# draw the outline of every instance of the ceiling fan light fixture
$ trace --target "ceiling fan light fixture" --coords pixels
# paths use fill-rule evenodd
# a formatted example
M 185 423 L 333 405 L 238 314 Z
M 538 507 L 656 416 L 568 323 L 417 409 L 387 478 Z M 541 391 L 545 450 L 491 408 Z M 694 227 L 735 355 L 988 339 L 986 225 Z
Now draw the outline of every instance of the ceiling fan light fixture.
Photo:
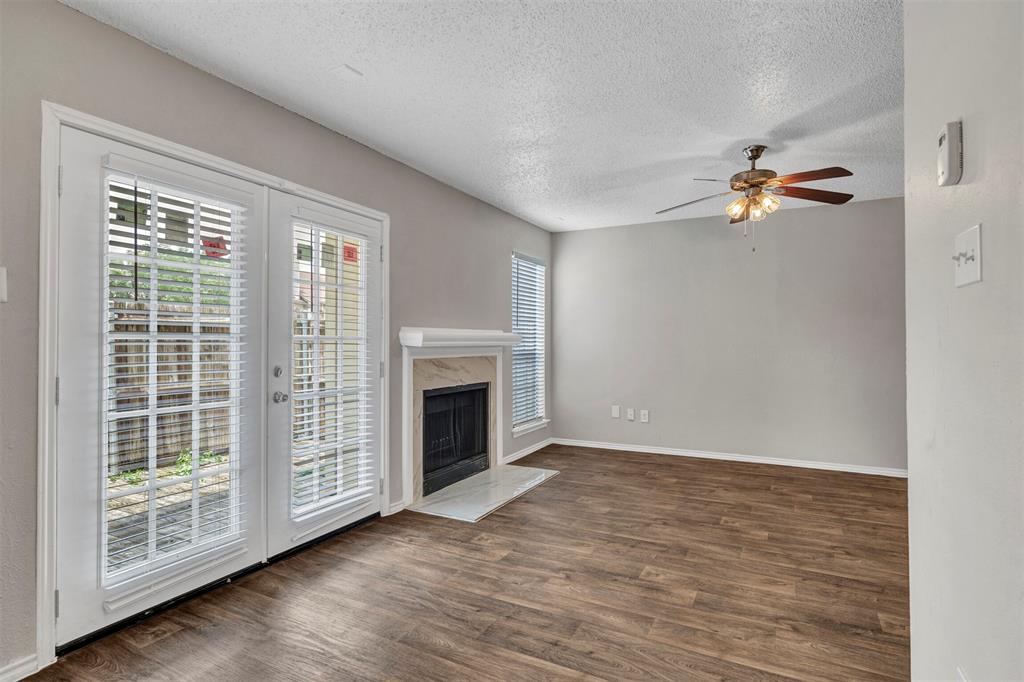
M 744 149 L 744 154 L 750 163 L 750 168 L 732 175 L 728 181 L 731 190 L 689 201 L 655 212 L 659 215 L 701 202 L 736 193 L 743 195 L 727 204 L 725 211 L 732 224 L 747 220 L 762 221 L 781 207 L 780 195 L 804 200 L 836 205 L 843 204 L 855 198 L 852 194 L 836 192 L 801 186 L 797 183 L 852 176 L 852 171 L 837 166 L 779 176 L 773 169 L 756 168 L 756 163 L 767 148 L 763 145 L 750 145 Z M 694 178 L 705 182 L 711 180 L 706 178 Z
M 742 217 L 747 207 L 749 201 L 747 197 L 743 196 L 729 203 L 726 207 L 726 212 L 729 217 L 733 219 L 737 219 Z

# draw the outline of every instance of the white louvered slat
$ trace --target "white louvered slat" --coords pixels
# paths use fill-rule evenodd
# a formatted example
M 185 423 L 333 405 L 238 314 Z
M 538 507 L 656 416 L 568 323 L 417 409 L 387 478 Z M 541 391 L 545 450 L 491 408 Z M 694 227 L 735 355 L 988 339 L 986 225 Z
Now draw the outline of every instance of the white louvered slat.
M 512 348 L 512 401 L 513 427 L 519 426 L 543 419 L 545 412 L 544 396 L 545 376 L 545 307 L 546 265 L 535 259 L 514 253 L 512 257 L 512 293 L 513 331 L 520 336 L 520 341 Z
M 245 522 L 244 505 L 239 486 L 239 443 L 245 426 L 240 419 L 245 299 L 244 209 L 213 198 L 114 173 L 107 177 L 103 413 L 104 538 L 103 577 L 106 582 L 138 576 L 165 564 L 168 556 L 186 556 L 239 534 Z

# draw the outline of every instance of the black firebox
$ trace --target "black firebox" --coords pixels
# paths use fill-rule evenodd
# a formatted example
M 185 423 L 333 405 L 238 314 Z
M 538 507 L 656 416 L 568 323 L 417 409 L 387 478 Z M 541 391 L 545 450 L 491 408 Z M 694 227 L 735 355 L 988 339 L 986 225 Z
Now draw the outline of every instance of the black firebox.
M 488 468 L 488 383 L 479 383 L 423 391 L 423 496 L 428 495 L 471 475 Z

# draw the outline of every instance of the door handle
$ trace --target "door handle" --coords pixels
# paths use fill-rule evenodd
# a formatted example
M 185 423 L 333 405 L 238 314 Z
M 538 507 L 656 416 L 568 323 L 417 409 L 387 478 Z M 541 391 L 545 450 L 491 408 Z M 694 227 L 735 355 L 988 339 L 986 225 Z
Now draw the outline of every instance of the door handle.
M 275 403 L 282 403 L 287 402 L 289 398 L 288 394 L 281 391 L 274 391 L 272 398 Z

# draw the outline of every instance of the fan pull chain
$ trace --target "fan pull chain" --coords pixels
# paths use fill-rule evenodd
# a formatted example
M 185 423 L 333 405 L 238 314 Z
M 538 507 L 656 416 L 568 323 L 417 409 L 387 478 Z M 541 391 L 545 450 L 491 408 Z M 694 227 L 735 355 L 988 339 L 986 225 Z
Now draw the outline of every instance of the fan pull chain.
M 749 224 L 749 236 L 751 240 L 752 248 L 752 252 L 756 252 L 756 246 L 754 234 L 754 226 Z M 748 225 L 750 222 L 748 216 L 749 212 L 745 215 L 743 223 L 744 227 L 744 238 L 748 238 Z

